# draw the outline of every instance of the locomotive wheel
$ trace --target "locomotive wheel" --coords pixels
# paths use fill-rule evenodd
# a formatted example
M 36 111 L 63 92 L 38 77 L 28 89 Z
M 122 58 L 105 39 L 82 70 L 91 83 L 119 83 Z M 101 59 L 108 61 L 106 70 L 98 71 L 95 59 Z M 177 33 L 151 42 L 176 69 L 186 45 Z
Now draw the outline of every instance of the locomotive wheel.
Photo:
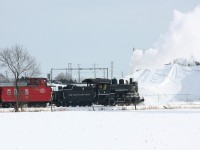
M 116 99 L 113 98 L 109 99 L 109 103 L 108 101 L 109 106 L 115 106 L 115 100 Z
M 59 103 L 56 103 L 56 106 L 59 107 L 61 106 L 61 103 L 57 102 Z
M 109 105 L 109 100 L 105 100 L 107 101 L 102 105 L 107 106 Z
M 46 107 L 47 105 L 47 103 L 43 103 L 42 102 L 41 107 Z
M 132 104 L 130 102 L 126 102 L 125 105 L 128 106 Z
M 92 106 L 92 103 L 90 102 L 86 105 L 91 106 Z
M 79 105 L 75 102 L 74 102 L 70 104 L 72 105 L 70 106 L 75 107 Z
M 6 108 L 6 104 L 4 103 L 2 103 L 2 108 Z
M 131 100 L 127 100 L 125 103 L 126 106 L 128 106 L 132 104 Z
M 65 107 L 66 105 L 66 103 L 64 101 L 62 104 L 62 107 Z
M 67 102 L 63 102 L 63 106 L 66 107 L 70 106 L 69 105 Z

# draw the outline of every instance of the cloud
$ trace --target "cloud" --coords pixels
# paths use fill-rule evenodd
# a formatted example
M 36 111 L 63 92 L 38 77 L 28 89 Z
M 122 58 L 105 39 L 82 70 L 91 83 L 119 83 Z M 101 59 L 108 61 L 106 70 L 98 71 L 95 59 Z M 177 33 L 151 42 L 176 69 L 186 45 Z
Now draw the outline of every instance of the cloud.
M 133 51 L 131 62 L 131 73 L 136 70 L 141 68 L 142 69 L 148 68 L 149 69 L 171 62 L 175 59 L 182 58 L 190 59 L 192 57 L 199 62 L 200 58 L 200 6 L 198 6 L 193 10 L 191 11 L 186 13 L 182 13 L 176 10 L 174 12 L 174 16 L 172 22 L 171 22 L 168 30 L 165 34 L 161 35 L 157 42 L 154 45 L 152 50 L 152 48 L 144 50 L 137 50 Z

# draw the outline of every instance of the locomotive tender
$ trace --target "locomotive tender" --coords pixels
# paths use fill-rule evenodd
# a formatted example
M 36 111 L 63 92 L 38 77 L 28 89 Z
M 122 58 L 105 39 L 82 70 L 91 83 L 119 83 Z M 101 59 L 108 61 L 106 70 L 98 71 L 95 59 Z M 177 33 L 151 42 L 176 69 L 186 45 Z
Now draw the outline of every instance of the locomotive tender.
M 93 104 L 109 106 L 120 105 L 129 105 L 134 104 L 135 106 L 139 103 L 144 101 L 144 99 L 141 99 L 138 92 L 138 86 L 137 82 L 133 82 L 131 77 L 129 84 L 127 80 L 125 84 L 123 79 L 120 79 L 118 85 L 117 79 L 103 79 L 97 78 L 95 79 L 86 79 L 81 82 L 85 84 L 78 84 L 74 85 L 72 84 L 62 88 L 61 87 L 59 91 L 54 91 L 53 94 L 53 98 L 52 102 L 57 106 L 84 106 L 88 105 L 89 106 Z

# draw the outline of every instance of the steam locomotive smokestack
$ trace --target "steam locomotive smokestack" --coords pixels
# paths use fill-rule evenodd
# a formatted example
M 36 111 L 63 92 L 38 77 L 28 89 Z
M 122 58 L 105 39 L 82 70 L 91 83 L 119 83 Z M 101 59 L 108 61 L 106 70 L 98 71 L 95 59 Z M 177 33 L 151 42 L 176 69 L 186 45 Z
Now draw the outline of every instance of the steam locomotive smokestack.
M 119 84 L 124 84 L 124 79 L 120 79 L 119 82 Z
M 130 84 L 133 84 L 133 78 L 130 78 Z
M 118 84 L 117 79 L 115 78 L 111 80 L 112 82 L 112 84 Z

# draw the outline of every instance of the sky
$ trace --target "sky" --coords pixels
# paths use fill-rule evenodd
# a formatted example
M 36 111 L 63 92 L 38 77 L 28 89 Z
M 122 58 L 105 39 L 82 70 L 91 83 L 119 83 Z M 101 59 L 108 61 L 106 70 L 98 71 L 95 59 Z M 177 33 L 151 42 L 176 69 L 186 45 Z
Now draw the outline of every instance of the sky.
M 200 2 L 199 0 L 169 0 L 164 2 L 160 0 L 153 0 L 149 1 L 145 0 L 16 0 L 0 0 L 0 48 L 10 47 L 16 44 L 19 44 L 26 48 L 32 56 L 34 56 L 41 66 L 42 76 L 45 78 L 52 68 L 67 68 L 69 63 L 71 63 L 73 67 L 77 68 L 79 63 L 82 68 L 91 67 L 102 67 L 111 68 L 111 60 L 114 64 L 114 76 L 119 78 L 130 73 L 130 65 L 133 48 L 143 49 L 150 48 L 156 43 L 161 35 L 167 31 L 173 18 L 175 10 L 185 13 L 194 9 Z M 97 76 L 101 76 L 103 73 L 98 71 Z M 73 74 L 74 76 L 78 73 L 74 70 Z M 80 72 L 83 77 L 85 72 Z

